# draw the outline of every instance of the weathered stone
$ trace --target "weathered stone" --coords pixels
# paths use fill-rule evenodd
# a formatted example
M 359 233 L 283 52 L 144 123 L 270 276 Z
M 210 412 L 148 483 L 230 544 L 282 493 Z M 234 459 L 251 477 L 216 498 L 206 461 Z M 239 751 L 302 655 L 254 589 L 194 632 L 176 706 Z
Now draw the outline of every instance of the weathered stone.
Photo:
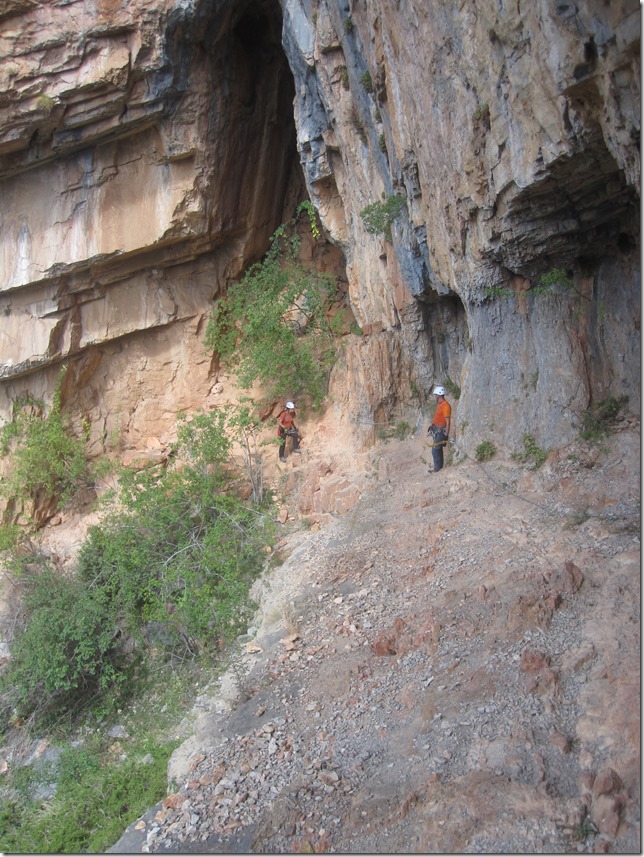
M 620 822 L 622 806 L 620 799 L 603 794 L 593 800 L 591 814 L 591 818 L 597 829 L 601 833 L 611 837 L 616 837 Z
M 620 791 L 623 787 L 623 783 L 617 773 L 611 767 L 605 767 L 600 770 L 595 779 L 592 788 L 593 798 L 596 799 L 600 796 L 607 795 Z
M 521 654 L 520 667 L 524 672 L 531 674 L 535 674 L 547 668 L 550 663 L 550 657 L 543 652 L 536 650 L 527 649 Z

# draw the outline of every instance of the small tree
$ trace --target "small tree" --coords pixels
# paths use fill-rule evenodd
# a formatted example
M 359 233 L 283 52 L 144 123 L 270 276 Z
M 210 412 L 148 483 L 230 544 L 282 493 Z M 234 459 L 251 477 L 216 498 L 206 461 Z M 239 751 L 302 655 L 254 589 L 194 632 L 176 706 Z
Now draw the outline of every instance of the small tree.
M 304 265 L 298 258 L 300 240 L 294 231 L 299 214 L 306 212 L 311 222 L 314 238 L 319 234 L 312 205 L 303 203 L 290 223 L 280 226 L 273 235 L 270 247 L 264 259 L 251 267 L 242 280 L 230 286 L 226 298 L 218 303 L 208 323 L 205 339 L 206 346 L 218 352 L 223 361 L 228 361 L 242 386 L 248 388 L 257 380 L 271 397 L 299 396 L 305 393 L 310 396 L 314 404 L 319 404 L 324 396 L 329 372 L 335 358 L 333 329 L 328 317 L 336 292 L 336 284 L 331 276 Z
M 23 628 L 18 633 L 11 648 L 12 658 L 2 676 L 2 688 L 12 687 L 15 704 L 20 712 L 42 714 L 57 707 L 61 710 L 71 705 L 81 696 L 105 689 L 117 680 L 117 659 L 119 630 L 106 591 L 86 587 L 82 582 L 64 577 L 46 568 L 25 580 L 25 609 L 28 617 Z
M 360 215 L 368 232 L 372 234 L 383 235 L 387 240 L 391 240 L 391 228 L 396 219 L 402 214 L 406 207 L 406 201 L 404 197 L 399 195 L 392 195 L 382 202 L 374 202 L 360 211 Z
M 2 454 L 11 456 L 9 474 L 1 491 L 7 498 L 23 501 L 29 500 L 49 503 L 53 500 L 56 505 L 64 506 L 78 489 L 89 480 L 90 476 L 85 450 L 85 439 L 76 438 L 62 412 L 60 390 L 62 373 L 55 390 L 52 405 L 48 414 L 42 401 L 29 397 L 14 404 L 13 421 L 3 428 L 1 447 Z

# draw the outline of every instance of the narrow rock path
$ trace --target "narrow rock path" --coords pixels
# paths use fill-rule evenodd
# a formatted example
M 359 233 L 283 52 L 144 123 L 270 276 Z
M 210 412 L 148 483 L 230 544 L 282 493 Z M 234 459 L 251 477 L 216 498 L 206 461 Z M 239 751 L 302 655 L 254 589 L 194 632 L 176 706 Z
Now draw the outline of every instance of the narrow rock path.
M 509 461 L 465 462 L 428 476 L 420 439 L 390 443 L 378 448 L 377 481 L 354 509 L 316 532 L 301 531 L 286 538 L 277 553 L 284 559 L 255 585 L 260 608 L 251 638 L 241 641 L 225 678 L 197 719 L 194 736 L 174 755 L 170 768 L 175 791 L 129 830 L 111 851 L 118 853 L 255 852 L 259 853 L 560 852 L 639 852 L 639 568 L 639 426 L 626 422 L 600 457 L 590 448 L 572 447 L 551 456 L 539 471 L 531 472 Z

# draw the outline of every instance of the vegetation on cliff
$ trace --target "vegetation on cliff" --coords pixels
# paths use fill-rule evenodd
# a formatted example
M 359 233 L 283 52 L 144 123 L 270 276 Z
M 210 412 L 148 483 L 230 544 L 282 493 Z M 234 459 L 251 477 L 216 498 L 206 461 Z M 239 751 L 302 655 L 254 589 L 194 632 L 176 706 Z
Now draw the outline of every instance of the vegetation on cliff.
M 22 594 L 22 611 L 17 617 L 10 657 L 0 675 L 0 734 L 7 738 L 18 731 L 27 738 L 37 732 L 54 735 L 83 723 L 97 739 L 67 760 L 53 759 L 37 770 L 15 766 L 1 784 L 0 850 L 50 852 L 99 851 L 108 846 L 127 823 L 165 794 L 165 771 L 173 743 L 140 724 L 141 758 L 116 759 L 99 724 L 117 716 L 127 700 L 146 698 L 152 686 L 154 696 L 178 675 L 190 677 L 193 662 L 212 663 L 227 642 L 247 626 L 249 615 L 248 588 L 263 564 L 264 548 L 273 540 L 269 497 L 263 490 L 254 447 L 256 423 L 246 406 L 232 410 L 196 414 L 179 422 L 176 445 L 167 464 L 140 471 L 120 469 L 116 488 L 107 499 L 102 524 L 93 527 L 81 547 L 75 574 L 63 574 L 25 538 L 3 552 L 5 565 Z M 26 475 L 26 484 L 46 484 L 53 492 L 62 482 L 35 480 L 34 473 L 42 469 L 41 440 L 52 427 L 70 442 L 50 446 L 50 471 L 56 474 L 69 447 L 74 451 L 84 483 L 89 470 L 81 447 L 62 418 L 58 399 L 49 415 L 31 415 L 15 465 Z M 251 478 L 251 496 L 262 500 L 254 503 L 240 499 L 239 484 Z M 37 790 L 50 780 L 54 797 L 44 808 Z M 81 765 L 72 781 L 65 780 L 68 765 Z M 64 484 L 71 497 L 78 478 Z M 242 468 L 235 461 L 241 450 Z
M 248 426 L 239 413 L 217 411 L 185 420 L 178 429 L 178 441 L 170 463 L 140 472 L 122 469 L 102 523 L 92 528 L 79 553 L 76 576 L 56 574 L 45 559 L 23 553 L 23 562 L 13 564 L 24 592 L 24 617 L 14 637 L 11 661 L 3 671 L 0 682 L 2 711 L 5 721 L 14 717 L 43 719 L 105 697 L 126 686 L 133 667 L 149 649 L 159 649 L 183 658 L 216 648 L 245 621 L 243 605 L 250 582 L 261 567 L 262 549 L 271 539 L 271 525 L 265 507 L 246 503 L 235 496 L 231 452 L 241 426 Z
M 273 234 L 269 249 L 263 259 L 251 267 L 242 279 L 230 287 L 225 299 L 216 305 L 207 327 L 205 339 L 207 347 L 217 352 L 223 361 L 229 364 L 241 386 L 248 389 L 256 380 L 265 391 L 267 398 L 295 398 L 305 394 L 316 405 L 320 404 L 326 392 L 328 376 L 335 358 L 334 340 L 338 332 L 330 313 L 336 296 L 336 284 L 331 276 L 303 263 L 299 256 L 301 241 L 295 229 L 302 212 L 308 216 L 313 237 L 319 236 L 314 209 L 310 203 L 304 202 L 298 207 L 296 215 L 289 223 L 283 224 Z

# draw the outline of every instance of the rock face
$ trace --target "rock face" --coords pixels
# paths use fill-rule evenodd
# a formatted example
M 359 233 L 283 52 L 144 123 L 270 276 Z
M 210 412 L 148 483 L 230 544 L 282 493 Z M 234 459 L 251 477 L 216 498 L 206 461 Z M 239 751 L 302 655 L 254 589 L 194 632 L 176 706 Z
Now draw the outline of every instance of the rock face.
M 296 155 L 292 107 L 293 83 L 280 42 L 280 19 L 271 4 L 212 4 L 200 10 L 183 3 L 71 2 L 9 8 L 0 24 L 4 97 L 0 125 L 0 172 L 3 202 L 0 231 L 0 261 L 4 316 L 0 332 L 3 411 L 25 386 L 37 394 L 47 394 L 61 362 L 70 361 L 65 390 L 70 406 L 90 418 L 97 448 L 109 435 L 118 435 L 125 447 L 141 447 L 142 438 L 172 422 L 178 410 L 201 403 L 213 383 L 211 358 L 203 353 L 201 325 L 210 303 L 230 279 L 262 254 L 273 228 L 304 191 Z
M 358 447 L 371 444 L 378 424 L 423 409 L 435 381 L 461 391 L 457 419 L 461 443 L 471 451 L 487 432 L 511 449 L 529 431 L 543 446 L 572 438 L 588 405 L 609 395 L 629 395 L 631 410 L 639 411 L 639 88 L 640 8 L 635 1 L 522 4 L 489 0 L 433 9 L 423 2 L 270 0 L 163 0 L 24 3 L 14 0 L 0 12 L 0 289 L 0 411 L 6 416 L 21 391 L 49 397 L 61 364 L 69 366 L 62 394 L 69 410 L 91 422 L 93 449 L 141 450 L 147 437 L 170 432 L 176 413 L 204 404 L 218 378 L 218 365 L 202 346 L 204 316 L 225 287 L 265 250 L 271 232 L 309 191 L 330 242 L 343 253 L 351 308 L 363 336 L 349 335 L 332 379 L 332 393 Z M 376 233 L 366 230 L 364 207 L 399 197 L 398 216 Z
M 394 852 L 422 842 L 444 851 L 579 851 L 575 837 L 592 824 L 595 850 L 639 849 L 637 683 L 638 456 L 639 433 L 630 414 L 603 470 L 569 452 L 586 408 L 608 396 L 628 396 L 632 413 L 640 409 L 640 8 L 636 0 L 466 0 L 460 3 L 368 0 L 2 0 L 0 12 L 0 423 L 24 393 L 51 400 L 61 368 L 67 366 L 60 394 L 66 412 L 88 427 L 92 454 L 115 453 L 126 463 L 162 459 L 178 413 L 235 399 L 234 379 L 203 346 L 204 323 L 214 301 L 266 250 L 272 233 L 308 194 L 319 213 L 326 238 L 304 249 L 313 263 L 345 280 L 350 311 L 362 330 L 342 337 L 325 416 L 304 424 L 304 452 L 268 474 L 292 502 L 281 516 L 307 514 L 314 535 L 283 574 L 288 587 L 299 569 L 308 577 L 298 642 L 278 655 L 269 649 L 257 681 L 263 707 L 245 710 L 244 742 L 230 741 L 162 809 L 144 836 L 167 842 L 179 810 L 187 812 L 175 834 L 194 847 L 204 787 L 229 835 L 247 811 L 253 840 L 238 843 L 237 850 Z M 427 485 L 423 439 L 433 383 L 444 383 L 455 406 L 458 448 L 471 456 L 482 439 L 514 451 L 526 432 L 551 453 L 549 466 L 524 478 L 518 467 L 494 464 L 491 489 L 473 461 Z M 404 420 L 418 426 L 415 438 L 387 457 L 373 444 L 381 428 Z M 79 536 L 68 518 L 45 534 L 62 565 Z M 220 761 L 237 775 L 238 793 L 218 769 Z M 290 811 L 294 795 L 306 808 L 308 821 Z M 381 220 L 377 227 L 362 213 L 369 206 Z M 199 842 L 222 832 L 204 825 Z
M 287 51 L 296 78 L 312 81 L 296 89 L 298 142 L 309 190 L 329 231 L 345 250 L 353 307 L 360 322 L 389 343 L 402 342 L 418 389 L 427 392 L 432 379 L 463 387 L 458 419 L 476 430 L 490 426 L 510 445 L 530 430 L 542 441 L 553 433 L 570 438 L 574 419 L 592 400 L 620 390 L 638 407 L 638 233 L 638 66 L 640 11 L 636 3 L 532 4 L 486 2 L 434 8 L 424 3 L 318 3 L 315 22 L 293 1 L 286 4 Z M 407 214 L 394 223 L 392 243 L 366 233 L 359 213 L 366 206 L 392 194 L 405 197 Z M 573 288 L 566 299 L 532 291 L 542 275 L 555 268 L 569 272 Z M 384 403 L 385 397 L 366 400 L 366 411 Z M 361 382 L 350 398 L 360 401 Z

